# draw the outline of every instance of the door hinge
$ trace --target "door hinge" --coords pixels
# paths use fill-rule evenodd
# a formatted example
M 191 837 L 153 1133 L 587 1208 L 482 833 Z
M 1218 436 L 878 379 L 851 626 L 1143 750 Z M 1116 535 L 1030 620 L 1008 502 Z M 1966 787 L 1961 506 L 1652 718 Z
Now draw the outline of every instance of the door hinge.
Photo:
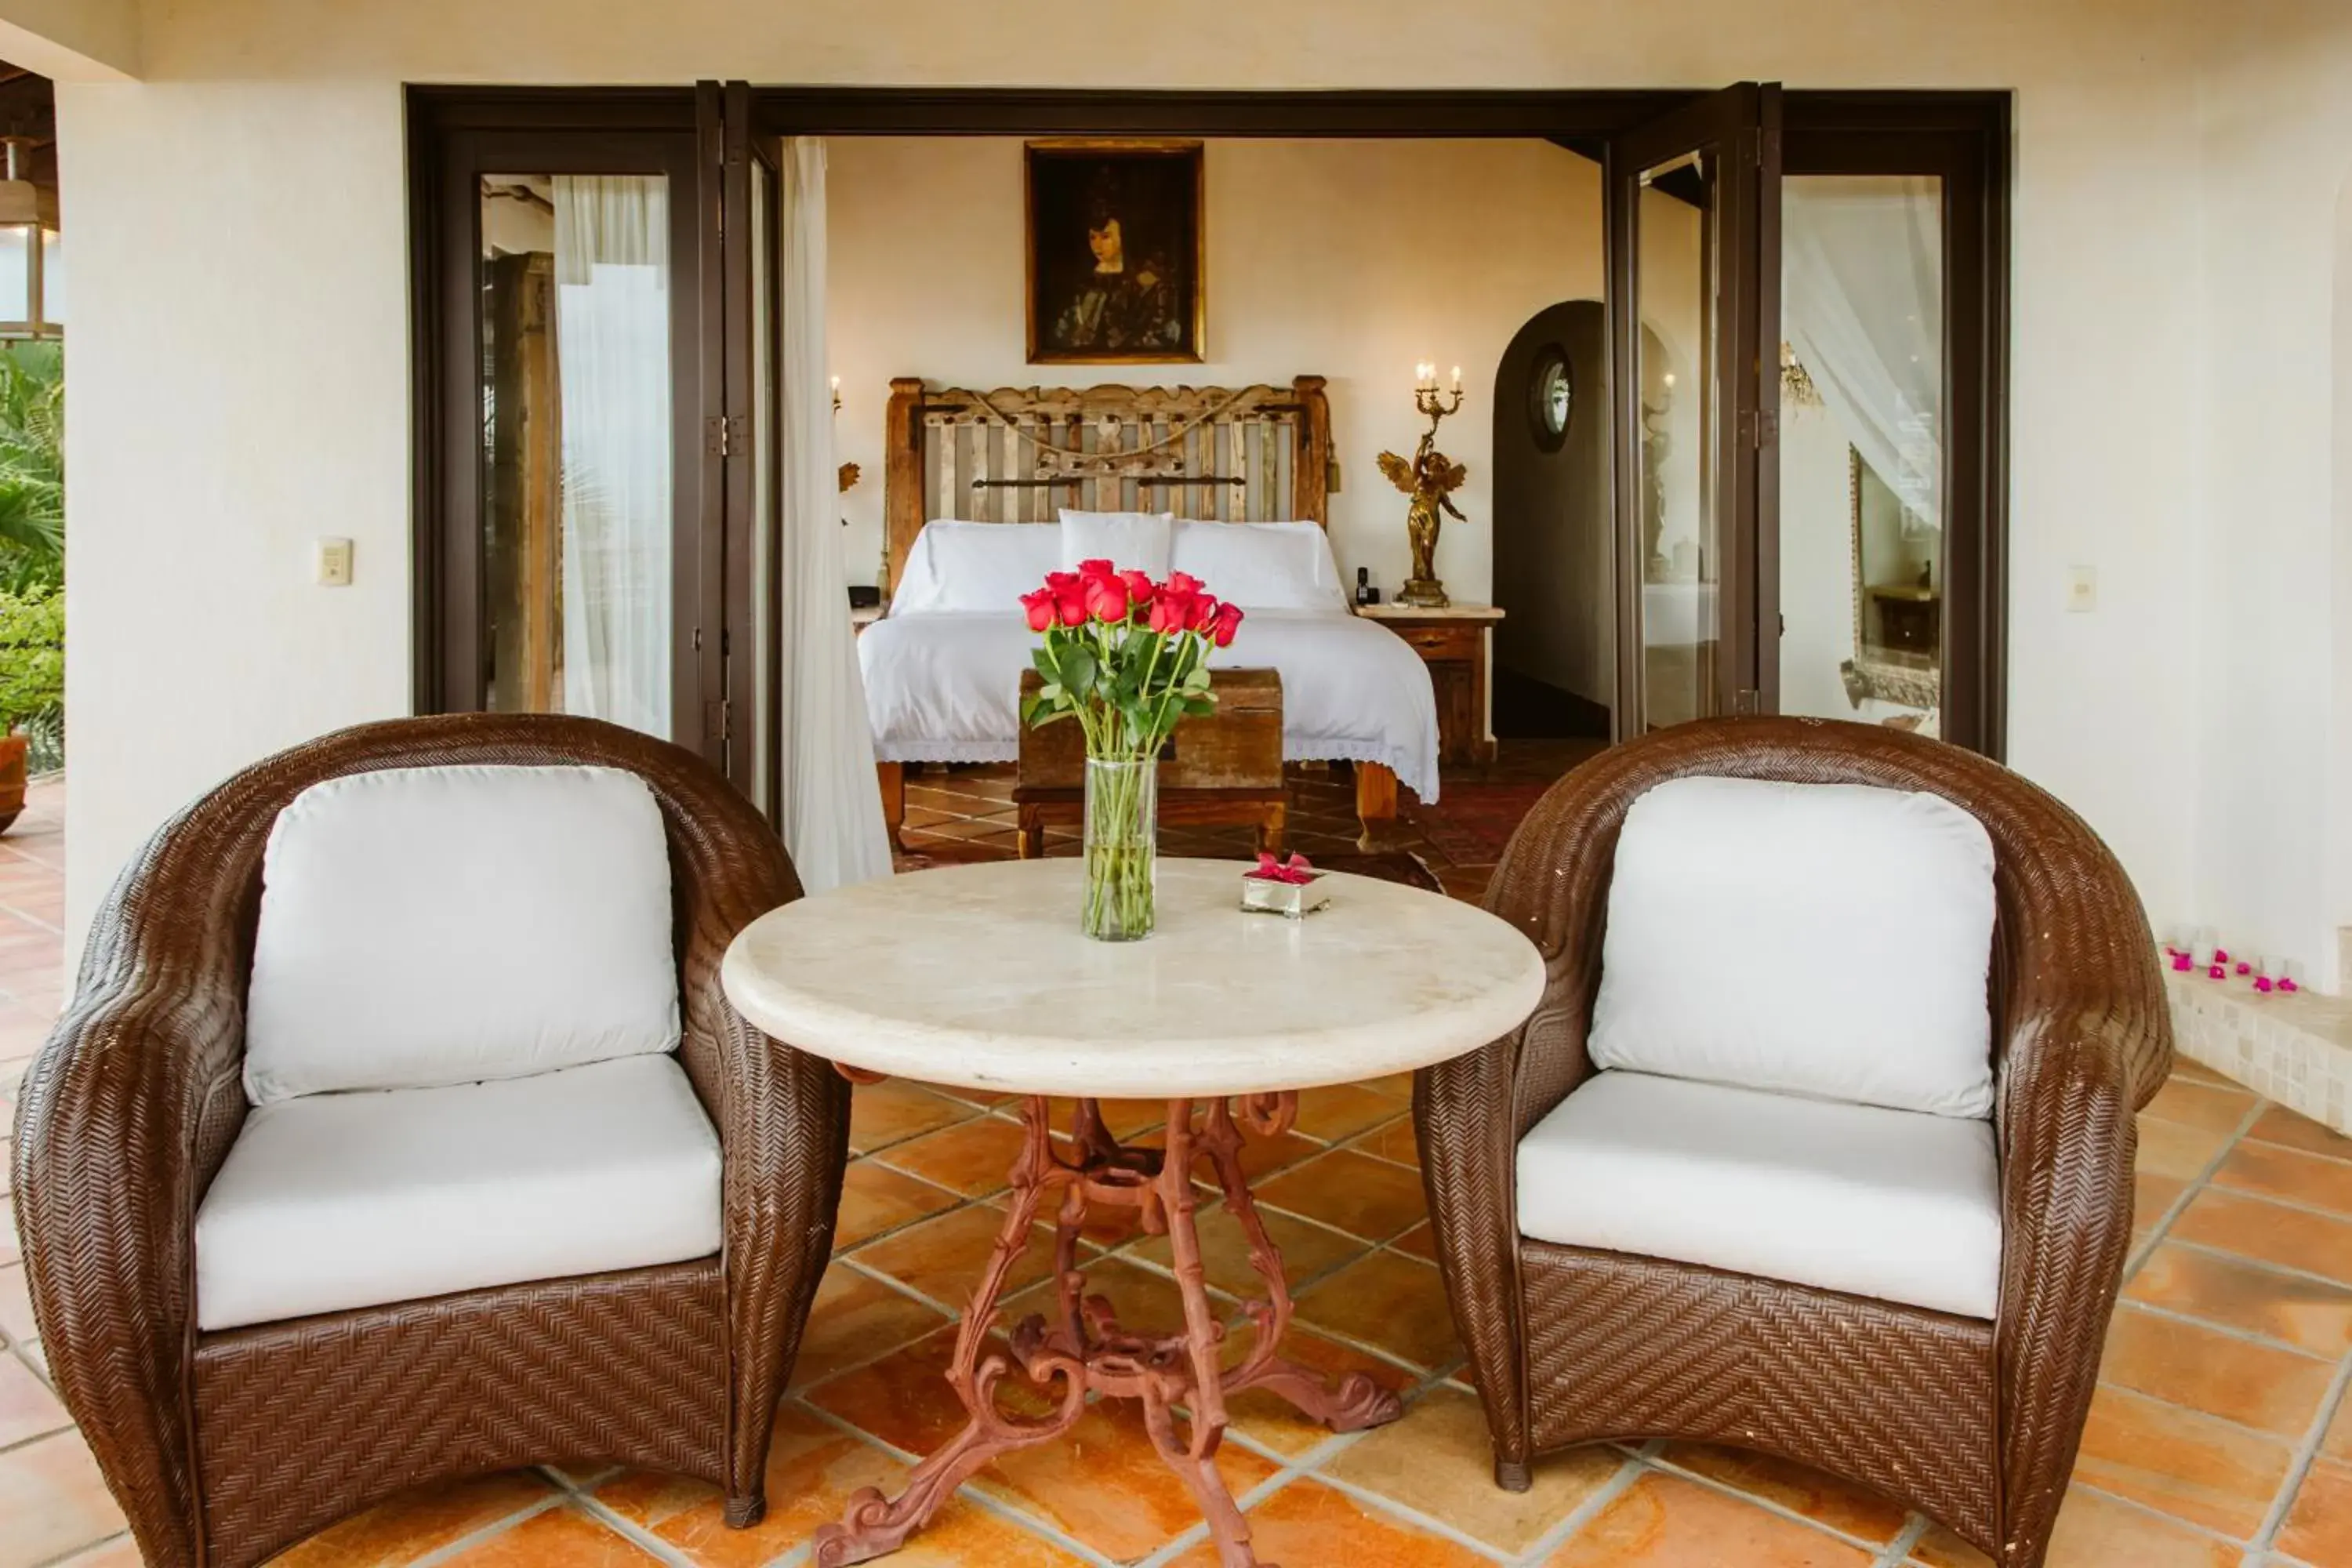
M 712 742 L 726 742 L 731 739 L 731 700 L 721 699 L 705 702 L 705 740 Z
M 725 458 L 732 455 L 740 448 L 748 450 L 749 424 L 747 416 L 739 415 L 731 416 L 711 416 L 706 419 L 706 455 Z
M 1780 436 L 1780 419 L 1776 410 L 1765 410 L 1759 413 L 1757 423 L 1757 446 L 1759 450 L 1768 446 L 1777 445 Z
M 1758 689 L 1741 688 L 1735 690 L 1733 713 L 1740 715 L 1752 715 L 1760 711 L 1760 692 Z

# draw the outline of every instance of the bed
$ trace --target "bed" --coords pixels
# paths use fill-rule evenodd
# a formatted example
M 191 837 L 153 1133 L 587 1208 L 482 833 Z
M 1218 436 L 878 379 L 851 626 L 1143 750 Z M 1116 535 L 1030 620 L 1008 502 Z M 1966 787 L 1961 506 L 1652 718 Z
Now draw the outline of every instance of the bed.
M 864 630 L 858 647 L 893 838 L 903 816 L 903 766 L 913 762 L 1012 762 L 1019 752 L 1018 682 L 1035 642 L 1013 598 L 1075 558 L 1091 518 L 1169 514 L 1168 567 L 1190 571 L 1249 613 L 1238 637 L 1212 659 L 1216 668 L 1275 668 L 1282 677 L 1285 760 L 1354 763 L 1358 810 L 1366 828 L 1395 814 L 1400 782 L 1428 801 L 1439 794 L 1437 710 L 1427 668 L 1409 645 L 1380 624 L 1354 616 L 1325 536 L 1330 423 L 1321 377 L 1301 377 L 1287 387 L 941 390 L 912 378 L 893 381 L 886 452 L 887 616 Z

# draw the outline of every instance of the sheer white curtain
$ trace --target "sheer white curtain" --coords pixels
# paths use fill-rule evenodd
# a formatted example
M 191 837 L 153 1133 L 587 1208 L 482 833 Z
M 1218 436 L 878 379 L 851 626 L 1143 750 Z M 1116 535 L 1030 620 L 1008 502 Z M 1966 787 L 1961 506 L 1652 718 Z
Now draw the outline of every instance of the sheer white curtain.
M 557 176 L 553 181 L 558 352 L 562 426 L 562 709 L 667 737 L 670 732 L 673 499 L 670 400 L 667 190 L 661 176 Z
M 826 336 L 826 152 L 822 138 L 787 138 L 782 148 L 780 223 L 781 360 L 779 382 L 782 607 L 780 627 L 782 668 L 779 694 L 783 836 L 801 879 L 812 893 L 890 873 L 891 863 L 876 773 L 870 721 L 846 605 Z
M 1811 176 L 1784 182 L 1784 327 L 1790 344 L 1852 445 L 1903 502 L 1906 533 L 1942 527 L 1940 428 L 1942 295 L 1941 184 L 1936 177 Z

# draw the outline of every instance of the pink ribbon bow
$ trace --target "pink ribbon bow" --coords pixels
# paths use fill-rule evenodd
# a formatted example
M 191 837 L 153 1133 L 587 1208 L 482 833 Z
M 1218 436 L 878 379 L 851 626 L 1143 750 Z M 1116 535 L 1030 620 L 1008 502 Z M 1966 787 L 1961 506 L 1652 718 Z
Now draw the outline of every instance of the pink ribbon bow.
M 1303 884 L 1310 880 L 1313 874 L 1311 865 L 1303 855 L 1294 852 L 1286 861 L 1277 861 L 1273 854 L 1261 851 L 1256 868 L 1245 875 L 1253 878 L 1291 884 Z

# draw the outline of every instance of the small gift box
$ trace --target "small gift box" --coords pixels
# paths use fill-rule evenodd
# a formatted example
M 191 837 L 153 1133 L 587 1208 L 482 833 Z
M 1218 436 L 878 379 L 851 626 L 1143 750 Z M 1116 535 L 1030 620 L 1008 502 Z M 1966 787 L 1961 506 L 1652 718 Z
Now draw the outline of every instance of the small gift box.
M 1294 854 L 1286 861 L 1277 861 L 1272 854 L 1260 852 L 1257 867 L 1243 876 L 1241 908 L 1244 912 L 1269 912 L 1297 920 L 1324 908 L 1330 902 L 1328 894 L 1316 889 L 1322 874 L 1314 870 L 1304 856 Z

